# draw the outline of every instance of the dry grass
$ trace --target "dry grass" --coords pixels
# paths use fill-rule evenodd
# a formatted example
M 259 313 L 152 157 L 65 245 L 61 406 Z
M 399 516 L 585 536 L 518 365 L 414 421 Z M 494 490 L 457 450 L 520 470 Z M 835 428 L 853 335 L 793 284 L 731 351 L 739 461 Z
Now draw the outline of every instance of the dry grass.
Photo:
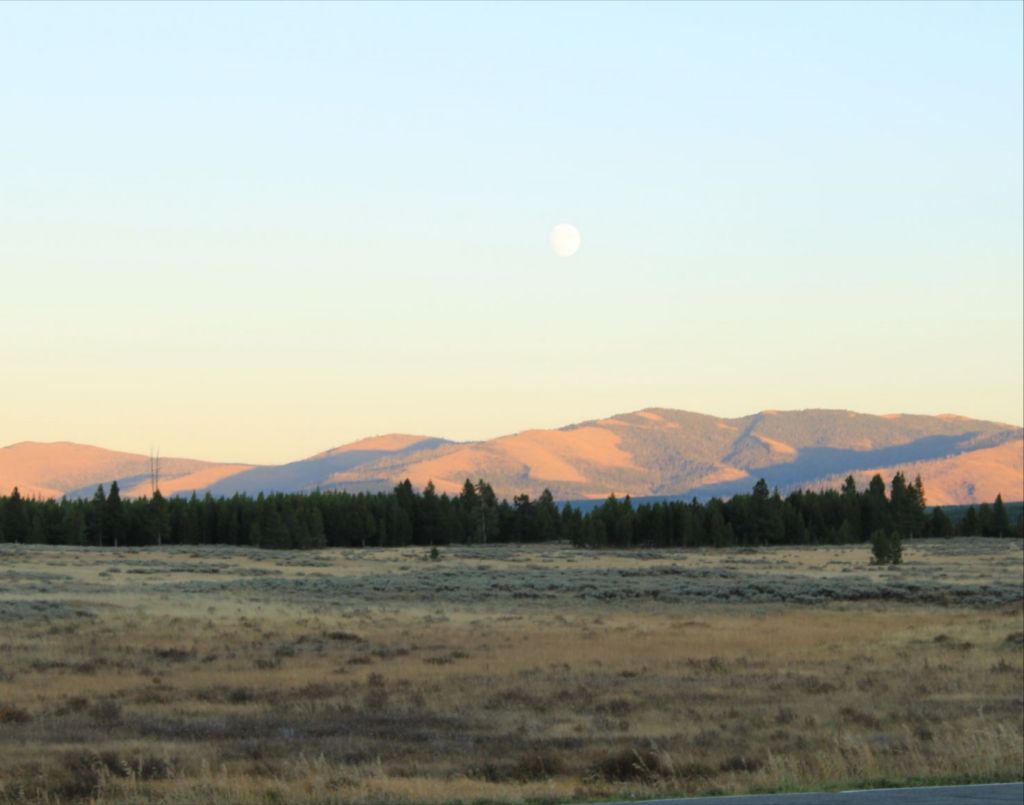
M 916 778 L 1019 779 L 1024 771 L 1024 623 L 1021 610 L 1022 548 L 1020 541 L 957 540 L 910 545 L 902 571 L 871 570 L 866 546 L 735 551 L 586 553 L 560 546 L 445 549 L 439 563 L 417 550 L 268 553 L 223 548 L 114 551 L 0 545 L 0 802 L 342 803 L 542 800 L 831 786 Z

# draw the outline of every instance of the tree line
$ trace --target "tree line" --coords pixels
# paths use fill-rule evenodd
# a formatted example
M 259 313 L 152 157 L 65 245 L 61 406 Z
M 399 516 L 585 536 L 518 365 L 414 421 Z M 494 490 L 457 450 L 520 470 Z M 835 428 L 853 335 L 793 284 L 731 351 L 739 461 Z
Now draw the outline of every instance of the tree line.
M 1011 519 L 1010 514 L 999 495 L 994 504 L 982 503 L 978 506 L 972 505 L 960 507 L 950 513 L 957 534 L 965 536 L 976 536 L 995 537 L 1005 535 L 1007 525 Z M 1017 528 L 1013 529 L 1018 537 L 1024 534 L 1021 527 L 1024 520 L 1024 509 L 1018 503 L 1016 507 L 1019 511 L 1016 519 Z
M 939 506 L 928 510 L 920 476 L 911 482 L 898 472 L 888 487 L 878 474 L 860 491 L 851 475 L 839 490 L 797 491 L 783 497 L 760 479 L 749 493 L 722 499 L 633 503 L 629 496 L 609 498 L 588 512 L 566 503 L 560 509 L 547 489 L 535 500 L 526 495 L 500 501 L 488 483 L 466 481 L 459 495 L 438 494 L 432 483 L 418 493 L 407 479 L 388 492 L 321 492 L 222 497 L 164 497 L 158 490 L 149 498 L 122 499 L 116 480 L 107 490 L 101 485 L 90 499 L 35 500 L 23 498 L 16 488 L 0 501 L 0 542 L 111 546 L 190 544 L 221 544 L 283 549 L 457 544 L 499 542 L 531 543 L 562 540 L 589 547 L 680 547 L 849 543 L 868 541 L 880 532 L 905 538 L 963 535 L 1024 536 L 1024 515 L 1012 526 L 1001 497 L 975 511 L 972 506 L 957 525 Z

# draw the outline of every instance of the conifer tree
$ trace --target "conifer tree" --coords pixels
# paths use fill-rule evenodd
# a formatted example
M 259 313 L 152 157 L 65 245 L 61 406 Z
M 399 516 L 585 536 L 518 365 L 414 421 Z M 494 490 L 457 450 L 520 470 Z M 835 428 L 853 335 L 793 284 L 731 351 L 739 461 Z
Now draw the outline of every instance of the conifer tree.
M 865 530 L 869 533 L 879 530 L 887 531 L 891 528 L 890 505 L 885 493 L 885 484 L 880 475 L 876 473 L 870 480 L 867 493 L 865 497 L 865 509 L 862 521 L 862 531 Z
M 472 533 L 476 534 L 476 541 L 487 543 L 489 538 L 493 539 L 498 536 L 499 517 L 497 503 L 497 498 L 491 486 L 482 479 L 478 479 L 475 489 L 475 494 L 477 509 L 475 513 Z
M 65 500 L 61 504 L 61 523 L 59 531 L 59 540 L 62 544 L 75 545 L 81 545 L 85 543 L 87 534 L 85 519 L 82 506 L 74 505 Z
M 41 513 L 37 512 L 32 516 L 27 542 L 37 544 L 44 544 L 46 541 L 46 531 Z
M 1011 532 L 1009 520 L 1001 494 L 998 493 L 992 508 L 991 521 L 991 527 L 992 535 L 998 537 L 1009 536 Z
M 978 531 L 981 536 L 989 537 L 994 536 L 992 512 L 994 508 L 986 502 L 980 505 L 978 509 Z
M 110 492 L 106 500 L 105 513 L 106 533 L 115 548 L 123 543 L 127 527 L 125 515 L 120 496 L 118 483 L 115 479 L 111 484 Z
M 732 544 L 730 537 L 730 533 L 727 529 L 723 513 L 723 508 L 720 501 L 712 500 L 708 507 L 707 528 L 708 539 L 713 546 L 718 547 L 723 547 Z
M 907 490 L 907 532 L 910 537 L 920 536 L 924 533 L 926 521 L 926 497 L 921 477 L 918 473 L 913 483 Z
M 291 537 L 284 520 L 273 501 L 269 501 L 265 509 L 265 514 L 262 525 L 262 536 L 261 547 L 267 547 L 281 549 L 292 548 Z
M 560 538 L 560 518 L 557 506 L 550 490 L 544 488 L 535 505 L 535 521 L 537 532 L 537 539 L 543 542 L 553 541 Z
M 432 481 L 428 482 L 415 508 L 414 530 L 416 543 L 424 545 L 434 545 L 445 541 L 444 526 L 442 519 L 442 511 L 443 503 L 437 495 L 435 487 Z
M 893 522 L 895 527 L 905 533 L 912 535 L 914 510 L 914 502 L 903 472 L 896 472 L 891 482 L 889 499 Z
M 106 495 L 103 485 L 100 484 L 93 496 L 91 504 L 88 510 L 87 523 L 91 542 L 103 548 L 106 532 L 106 520 L 107 516 Z
M 946 538 L 952 536 L 953 530 L 952 523 L 941 507 L 936 506 L 932 511 L 928 523 L 928 532 L 930 536 Z
M 169 537 L 170 523 L 167 501 L 156 488 L 149 502 L 149 533 L 152 543 L 161 547 Z
M 27 541 L 29 534 L 29 524 L 25 509 L 25 504 L 16 485 L 4 504 L 3 509 L 3 518 L 0 529 L 4 541 L 22 543 Z
M 972 504 L 967 510 L 961 522 L 960 521 L 959 533 L 964 536 L 976 536 L 980 534 L 977 510 Z

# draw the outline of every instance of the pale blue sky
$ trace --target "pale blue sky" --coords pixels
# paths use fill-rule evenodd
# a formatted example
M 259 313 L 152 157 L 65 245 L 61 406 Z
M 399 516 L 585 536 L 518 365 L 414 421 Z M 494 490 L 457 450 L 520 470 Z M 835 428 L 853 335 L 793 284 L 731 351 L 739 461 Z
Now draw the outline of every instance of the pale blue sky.
M 957 413 L 1020 424 L 1024 405 L 1024 67 L 1022 3 L 592 4 L 0 4 L 0 346 L 4 359 L 0 442 L 68 439 L 135 451 L 254 461 L 290 460 L 362 436 L 393 430 L 476 439 L 656 405 L 734 416 L 769 408 L 839 407 L 871 412 Z M 562 220 L 580 227 L 584 246 L 569 260 L 551 254 L 547 233 Z

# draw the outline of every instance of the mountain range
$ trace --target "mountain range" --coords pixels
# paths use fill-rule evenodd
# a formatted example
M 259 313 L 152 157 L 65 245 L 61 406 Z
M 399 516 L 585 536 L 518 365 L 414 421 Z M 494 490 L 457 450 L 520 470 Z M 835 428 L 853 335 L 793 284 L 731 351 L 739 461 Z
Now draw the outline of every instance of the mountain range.
M 267 466 L 217 463 L 183 458 L 160 459 L 160 488 L 163 494 L 288 492 L 320 490 L 373 491 L 387 489 L 407 477 L 418 488 L 432 481 L 438 492 L 457 493 L 467 478 L 488 480 L 501 498 L 523 493 L 535 496 L 548 487 L 558 500 L 597 500 L 612 494 L 645 497 L 722 497 L 750 489 L 759 477 L 781 490 L 837 486 L 851 473 L 863 484 L 877 471 L 888 480 L 896 471 L 922 476 L 929 504 L 940 505 L 990 501 L 999 493 L 1008 501 L 1024 499 L 1024 430 L 1014 426 L 951 415 L 870 415 L 842 410 L 765 411 L 740 418 L 724 418 L 677 410 L 652 408 L 549 430 L 531 430 L 483 441 L 457 442 L 430 436 L 392 434 L 365 439 L 287 464 Z M 65 442 L 23 442 L 0 448 L 0 490 L 7 494 L 16 485 L 25 497 L 91 496 L 97 485 L 117 480 L 125 497 L 150 494 L 149 456 Z

